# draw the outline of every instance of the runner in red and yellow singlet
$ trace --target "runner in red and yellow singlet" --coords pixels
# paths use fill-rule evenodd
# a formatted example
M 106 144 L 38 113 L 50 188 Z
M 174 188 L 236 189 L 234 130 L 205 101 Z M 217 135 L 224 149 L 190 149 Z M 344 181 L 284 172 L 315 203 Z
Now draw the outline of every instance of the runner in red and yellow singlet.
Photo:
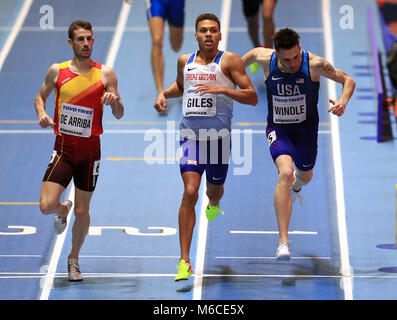
M 35 100 L 35 106 L 41 128 L 52 127 L 56 136 L 54 148 L 51 159 L 43 178 L 40 199 L 40 208 L 43 214 L 55 214 L 55 230 L 58 235 L 65 230 L 67 223 L 67 216 L 73 205 L 71 201 L 60 202 L 62 194 L 69 184 L 73 177 L 75 188 L 75 220 L 72 231 L 72 249 L 68 257 L 68 272 L 70 281 L 78 281 L 82 280 L 78 262 L 79 253 L 88 232 L 90 222 L 89 205 L 98 177 L 101 152 L 99 135 L 103 132 L 102 124 L 103 104 L 110 105 L 114 116 L 119 119 L 123 116 L 124 107 L 117 89 L 117 78 L 113 69 L 107 66 L 94 61 L 90 58 L 94 41 L 91 24 L 87 21 L 77 20 L 70 25 L 68 42 L 74 53 L 74 58 L 70 61 L 52 65 L 47 72 L 45 80 Z M 55 88 L 55 110 L 53 119 L 47 114 L 45 105 L 48 97 Z

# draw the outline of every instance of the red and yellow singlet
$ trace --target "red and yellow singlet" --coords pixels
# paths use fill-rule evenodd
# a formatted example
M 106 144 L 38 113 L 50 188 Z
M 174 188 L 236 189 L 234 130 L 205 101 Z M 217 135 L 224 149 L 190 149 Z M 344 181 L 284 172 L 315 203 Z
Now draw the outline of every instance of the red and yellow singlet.
M 45 173 L 43 180 L 58 183 L 66 188 L 73 177 L 75 187 L 85 191 L 92 192 L 95 188 L 99 173 L 99 165 L 101 156 L 100 139 L 99 135 L 103 132 L 102 124 L 103 106 L 101 99 L 105 91 L 101 76 L 102 64 L 95 62 L 89 72 L 80 75 L 72 72 L 69 67 L 69 62 L 61 62 L 58 77 L 56 84 L 55 98 L 54 131 L 56 136 L 53 155 Z
M 100 135 L 103 131 L 102 125 L 103 105 L 101 101 L 104 91 L 104 86 L 101 77 L 102 64 L 95 62 L 93 66 L 89 72 L 84 74 L 77 74 L 72 72 L 69 67 L 69 61 L 60 63 L 59 74 L 56 84 L 55 98 L 54 131 L 56 135 L 68 135 L 87 138 Z

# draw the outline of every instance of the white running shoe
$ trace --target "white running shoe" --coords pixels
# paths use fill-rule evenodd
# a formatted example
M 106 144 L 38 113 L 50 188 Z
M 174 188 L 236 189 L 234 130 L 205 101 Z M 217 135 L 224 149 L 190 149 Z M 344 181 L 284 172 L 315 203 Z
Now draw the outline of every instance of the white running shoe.
M 279 261 L 289 261 L 291 258 L 291 254 L 289 250 L 289 243 L 290 242 L 286 241 L 282 243 L 281 243 L 278 248 L 276 252 L 276 259 Z
M 303 198 L 300 192 L 301 192 L 302 188 L 298 191 L 295 191 L 295 190 L 291 188 L 290 193 L 292 201 L 293 204 L 296 200 L 297 199 L 299 199 L 300 204 L 303 205 Z
M 64 217 L 60 217 L 57 215 L 55 215 L 54 222 L 54 227 L 55 233 L 59 235 L 60 234 L 64 231 L 67 225 L 67 217 L 71 208 L 73 204 L 70 200 L 67 200 L 63 203 L 67 206 L 68 210 L 67 215 Z
M 68 258 L 68 275 L 69 281 L 82 281 L 83 279 L 82 274 L 81 274 L 78 262 L 78 260 L 74 258 L 70 258 L 69 260 Z

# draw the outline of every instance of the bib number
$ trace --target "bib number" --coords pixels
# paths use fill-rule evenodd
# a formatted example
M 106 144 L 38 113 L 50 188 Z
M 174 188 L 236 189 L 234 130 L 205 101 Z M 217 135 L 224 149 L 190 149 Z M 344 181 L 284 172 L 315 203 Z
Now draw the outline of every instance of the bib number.
M 298 123 L 302 122 L 306 120 L 306 95 L 286 96 L 277 96 L 273 95 L 273 122 L 279 124 L 283 124 Z
M 63 103 L 61 107 L 61 111 L 59 125 L 59 132 L 70 135 L 84 137 L 91 137 L 93 119 L 94 109 L 81 106 L 74 105 Z
M 196 116 L 212 116 L 210 117 L 216 116 L 216 95 L 212 94 L 205 94 L 201 96 L 197 94 L 191 93 L 184 93 L 183 102 L 183 117 Z
M 277 140 L 276 132 L 275 131 L 271 131 L 267 137 L 267 139 L 269 146 L 276 140 Z

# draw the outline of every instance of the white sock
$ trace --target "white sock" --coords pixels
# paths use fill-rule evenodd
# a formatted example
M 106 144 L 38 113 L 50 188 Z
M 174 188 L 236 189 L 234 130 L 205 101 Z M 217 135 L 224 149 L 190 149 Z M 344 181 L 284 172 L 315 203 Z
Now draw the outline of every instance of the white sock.
M 294 173 L 295 180 L 292 186 L 292 190 L 296 192 L 299 192 L 303 186 L 307 184 L 307 183 L 299 179 L 299 177 L 297 177 L 296 172 L 295 170 Z

